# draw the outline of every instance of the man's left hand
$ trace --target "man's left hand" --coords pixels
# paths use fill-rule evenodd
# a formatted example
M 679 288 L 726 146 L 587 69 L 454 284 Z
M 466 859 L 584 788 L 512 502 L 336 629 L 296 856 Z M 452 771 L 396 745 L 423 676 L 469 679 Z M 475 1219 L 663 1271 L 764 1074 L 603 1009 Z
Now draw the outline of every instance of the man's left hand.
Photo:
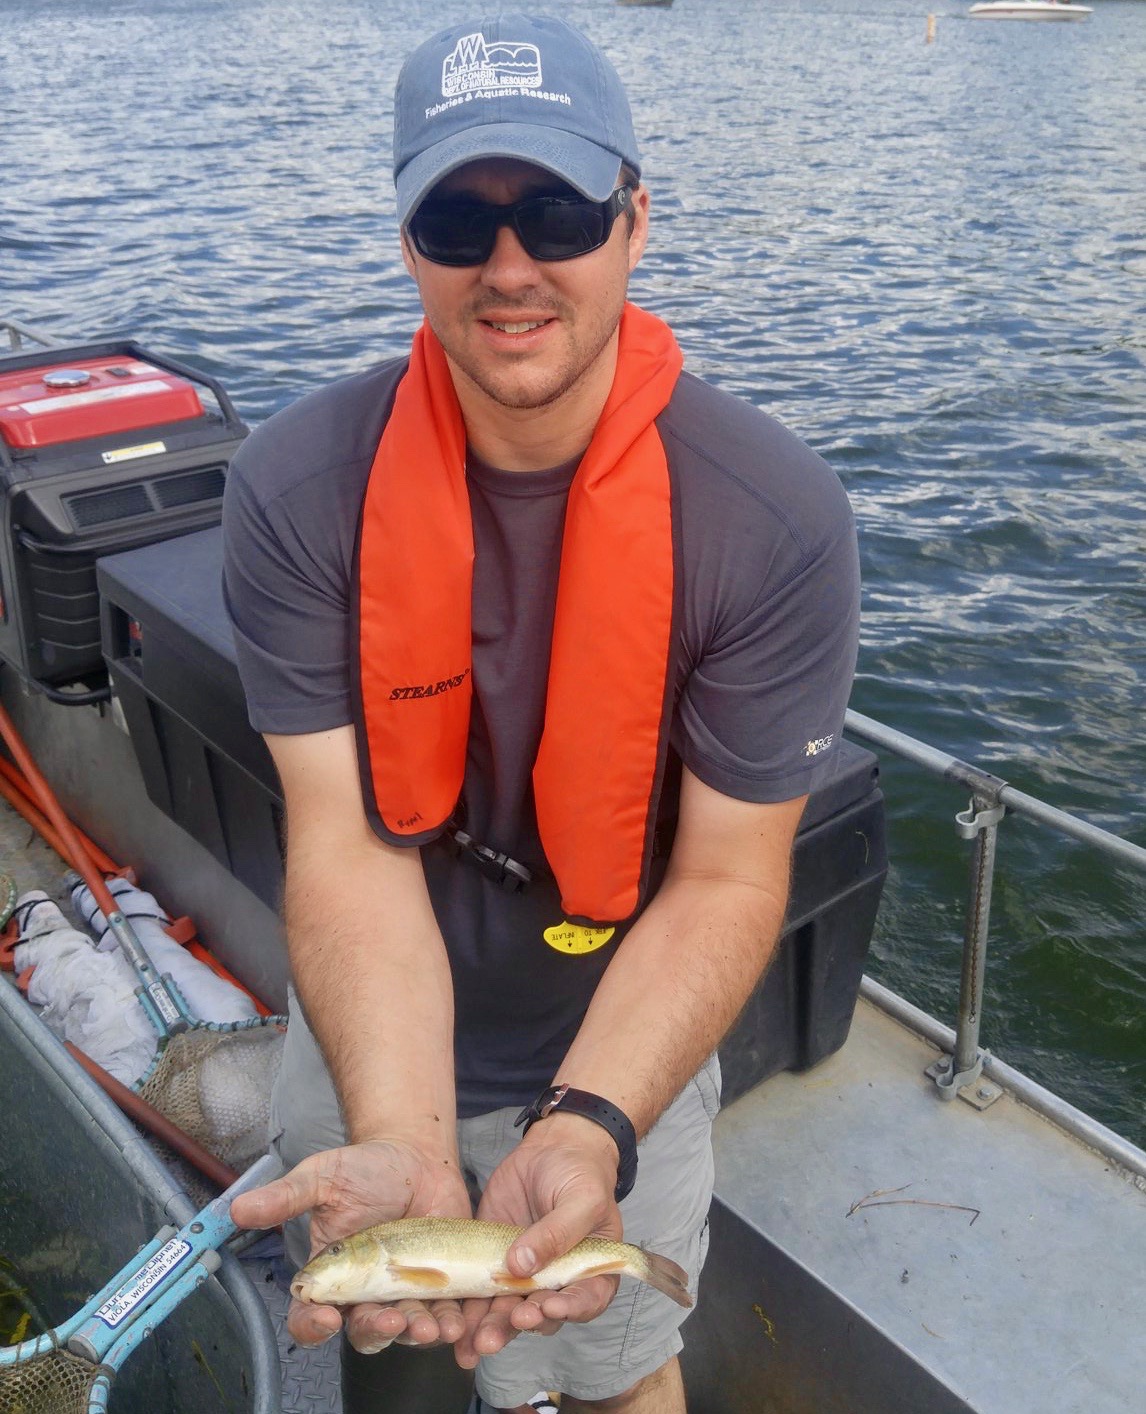
M 512 1274 L 530 1277 L 592 1234 L 620 1241 L 624 1230 L 615 1195 L 618 1155 L 612 1138 L 592 1122 L 576 1115 L 553 1115 L 538 1123 L 492 1174 L 477 1211 L 477 1218 L 525 1227 L 508 1251 L 507 1266 Z M 495 1354 L 524 1330 L 547 1335 L 556 1333 L 566 1321 L 587 1322 L 600 1315 L 617 1293 L 618 1277 L 602 1276 L 576 1282 L 558 1291 L 533 1291 L 524 1296 L 504 1296 L 463 1302 L 466 1330 L 454 1346 L 458 1364 L 471 1369 L 481 1356 Z

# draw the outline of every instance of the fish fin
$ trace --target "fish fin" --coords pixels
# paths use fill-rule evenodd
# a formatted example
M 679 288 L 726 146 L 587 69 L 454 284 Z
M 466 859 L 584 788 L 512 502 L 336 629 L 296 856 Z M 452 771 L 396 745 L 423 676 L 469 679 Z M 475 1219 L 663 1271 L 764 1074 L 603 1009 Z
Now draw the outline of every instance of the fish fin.
M 579 1273 L 576 1280 L 581 1280 L 603 1275 L 624 1273 L 629 1265 L 625 1258 L 603 1262 L 587 1268 Z
M 389 1263 L 386 1269 L 396 1282 L 405 1282 L 412 1286 L 430 1289 L 438 1289 L 448 1286 L 450 1279 L 447 1273 L 439 1269 L 394 1263 Z
M 490 1272 L 491 1280 L 500 1287 L 512 1292 L 528 1293 L 539 1289 L 537 1284 L 533 1277 L 529 1276 L 524 1277 L 515 1275 L 504 1269 Z
M 645 1251 L 643 1255 L 648 1269 L 642 1274 L 644 1280 L 678 1304 L 687 1308 L 694 1304 L 687 1285 L 687 1274 L 678 1264 L 657 1253 Z

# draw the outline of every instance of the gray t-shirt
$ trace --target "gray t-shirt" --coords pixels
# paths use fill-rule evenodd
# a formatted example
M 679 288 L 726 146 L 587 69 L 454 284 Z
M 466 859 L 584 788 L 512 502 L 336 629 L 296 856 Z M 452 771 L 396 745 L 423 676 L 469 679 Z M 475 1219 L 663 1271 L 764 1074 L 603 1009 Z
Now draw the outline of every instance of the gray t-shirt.
M 840 483 L 823 461 L 771 418 L 685 373 L 657 425 L 671 466 L 678 500 L 684 605 L 674 652 L 677 700 L 670 741 L 693 774 L 725 795 L 749 801 L 783 801 L 813 790 L 830 776 L 854 669 L 858 628 L 858 560 L 852 516 Z M 473 700 L 464 793 L 465 829 L 473 838 L 525 864 L 539 876 L 525 894 L 511 895 L 442 843 L 421 850 L 431 895 L 451 960 L 455 985 L 458 1103 L 463 1116 L 530 1100 L 552 1077 L 627 926 L 594 952 L 568 953 L 547 944 L 542 934 L 563 922 L 557 890 L 548 875 L 534 817 L 531 771 L 541 733 L 566 496 L 575 465 L 533 473 L 504 472 L 471 460 L 468 471 L 475 546 L 473 605 Z M 225 588 L 252 725 L 262 732 L 290 734 L 329 729 L 352 722 L 350 609 L 357 524 L 367 478 L 405 361 L 396 361 L 333 384 L 275 415 L 246 440 L 231 465 L 225 507 Z M 569 782 L 592 810 L 592 780 Z M 625 685 L 600 683 L 596 691 L 623 691 Z

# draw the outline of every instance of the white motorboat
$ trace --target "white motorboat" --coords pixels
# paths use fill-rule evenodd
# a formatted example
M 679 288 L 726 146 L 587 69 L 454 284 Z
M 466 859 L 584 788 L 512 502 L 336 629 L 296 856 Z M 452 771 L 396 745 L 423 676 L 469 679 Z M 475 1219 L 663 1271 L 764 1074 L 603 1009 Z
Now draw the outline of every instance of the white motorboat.
M 1092 13 L 1092 7 L 1078 4 L 1070 0 L 983 0 L 983 2 L 972 5 L 969 12 L 971 17 L 979 19 L 1006 19 L 1036 21 L 1060 21 L 1083 20 Z

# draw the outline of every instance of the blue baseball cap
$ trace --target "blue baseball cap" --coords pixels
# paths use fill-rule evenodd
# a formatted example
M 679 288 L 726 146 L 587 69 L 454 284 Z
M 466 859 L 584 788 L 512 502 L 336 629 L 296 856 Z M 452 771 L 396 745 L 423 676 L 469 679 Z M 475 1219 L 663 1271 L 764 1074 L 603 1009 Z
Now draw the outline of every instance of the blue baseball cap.
M 628 100 L 618 74 L 601 52 L 577 29 L 556 17 L 507 14 L 445 29 L 418 47 L 403 64 L 395 89 L 394 170 L 399 221 L 403 226 L 434 185 L 449 173 L 471 161 L 492 157 L 516 158 L 546 169 L 592 200 L 603 201 L 612 193 L 622 162 L 640 172 L 639 156 Z

